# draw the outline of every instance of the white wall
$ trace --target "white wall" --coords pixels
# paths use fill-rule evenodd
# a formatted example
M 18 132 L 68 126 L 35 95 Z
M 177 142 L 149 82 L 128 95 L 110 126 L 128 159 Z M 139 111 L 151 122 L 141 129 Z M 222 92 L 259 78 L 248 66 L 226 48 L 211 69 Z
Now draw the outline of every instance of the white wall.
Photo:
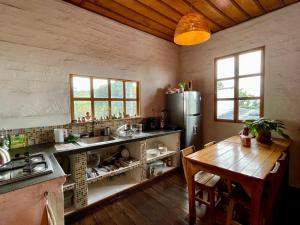
M 300 2 L 269 14 L 241 24 L 232 28 L 214 34 L 211 40 L 201 45 L 192 47 L 182 47 L 180 53 L 182 79 L 193 79 L 195 87 L 203 93 L 204 105 L 204 142 L 214 140 L 218 141 L 235 134 L 242 128 L 241 124 L 218 122 L 214 122 L 214 58 L 242 51 L 261 46 L 266 46 L 265 67 L 265 108 L 264 113 L 266 117 L 283 120 L 287 125 L 289 135 L 293 138 L 294 142 L 291 152 L 290 169 L 290 184 L 300 187 L 300 98 L 300 65 L 299 61 L 300 57 Z
M 0 128 L 19 128 L 63 124 L 70 122 L 69 101 L 69 73 L 92 75 L 103 77 L 132 79 L 141 81 L 141 94 L 142 116 L 150 116 L 156 114 L 161 110 L 163 103 L 163 88 L 170 84 L 174 84 L 178 71 L 178 48 L 173 44 L 145 33 L 59 0 L 1 0 L 0 6 Z

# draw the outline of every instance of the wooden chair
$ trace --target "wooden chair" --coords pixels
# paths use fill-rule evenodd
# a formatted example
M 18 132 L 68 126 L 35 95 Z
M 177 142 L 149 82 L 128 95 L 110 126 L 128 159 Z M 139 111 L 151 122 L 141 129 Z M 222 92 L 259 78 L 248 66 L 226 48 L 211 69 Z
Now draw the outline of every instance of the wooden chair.
M 262 211 L 263 211 L 261 219 L 261 224 L 264 225 L 270 224 L 271 219 L 272 215 L 272 209 L 274 202 L 274 196 L 278 190 L 278 179 L 280 179 L 281 169 L 285 169 L 286 163 L 286 156 L 284 152 L 282 156 L 276 163 L 273 168 L 270 172 L 267 178 L 266 183 L 264 190 L 263 196 L 264 198 L 262 202 Z M 240 185 L 235 186 L 237 187 L 232 187 L 229 194 L 229 204 L 227 214 L 226 225 L 238 225 L 242 224 L 236 220 L 236 207 L 239 206 L 249 211 L 250 207 L 251 200 L 250 198 Z
M 207 205 L 211 210 L 211 218 L 214 223 L 215 220 L 215 206 L 219 203 L 220 199 L 220 197 L 217 191 L 217 186 L 220 180 L 220 177 L 216 175 L 207 172 L 201 171 L 199 171 L 199 172 L 195 174 L 195 178 L 194 178 L 196 189 L 195 199 L 201 203 Z M 194 152 L 195 152 L 195 150 L 194 146 L 192 146 L 182 150 L 182 161 L 185 177 L 187 181 L 186 168 L 186 160 L 184 157 Z M 215 143 L 211 142 L 209 146 L 214 144 Z M 207 192 L 207 199 L 205 199 L 206 194 Z M 207 144 L 206 147 L 208 147 Z

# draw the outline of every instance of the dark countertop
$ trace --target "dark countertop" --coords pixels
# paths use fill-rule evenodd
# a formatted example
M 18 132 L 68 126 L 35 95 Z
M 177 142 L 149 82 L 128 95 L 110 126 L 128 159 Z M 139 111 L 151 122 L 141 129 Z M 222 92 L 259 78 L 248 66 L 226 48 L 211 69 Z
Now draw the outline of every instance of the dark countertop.
M 147 139 L 181 132 L 181 130 L 159 130 L 155 131 L 144 132 L 133 137 L 129 138 L 121 138 L 109 141 L 103 142 L 93 145 L 82 147 L 78 145 L 77 147 L 70 149 L 57 151 L 55 148 L 55 143 L 41 144 L 27 147 L 23 148 L 13 149 L 9 151 L 10 154 L 13 158 L 16 153 L 21 154 L 27 152 L 31 153 L 31 154 L 39 152 L 44 152 L 48 155 L 52 165 L 53 169 L 53 173 L 46 175 L 39 176 L 34 178 L 31 178 L 13 183 L 0 186 L 0 194 L 9 192 L 23 188 L 28 186 L 33 185 L 44 182 L 61 177 L 66 176 L 63 170 L 56 159 L 54 155 L 64 155 L 75 154 L 103 148 L 118 145 Z

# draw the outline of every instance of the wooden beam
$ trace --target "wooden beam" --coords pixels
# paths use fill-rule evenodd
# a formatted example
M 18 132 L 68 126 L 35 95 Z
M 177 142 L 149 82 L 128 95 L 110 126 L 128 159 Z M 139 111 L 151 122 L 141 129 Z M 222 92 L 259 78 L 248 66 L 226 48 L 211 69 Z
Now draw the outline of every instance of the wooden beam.
M 198 0 L 199 1 L 194 1 L 193 6 L 195 8 L 198 10 L 207 17 L 212 20 L 216 22 L 224 27 L 230 27 L 236 24 L 237 23 L 230 18 L 225 15 L 224 14 L 224 13 L 219 10 L 211 5 L 208 1 Z
M 289 5 L 300 1 L 298 0 L 283 0 L 283 1 L 285 5 Z
M 160 24 L 173 30 L 175 30 L 176 26 L 177 23 L 171 20 L 167 17 L 157 12 L 150 7 L 144 5 L 136 0 L 114 0 L 114 1 L 127 8 L 141 15 L 146 17 L 151 20 L 155 21 L 155 22 Z
M 172 8 L 178 12 L 179 12 L 183 15 L 184 15 L 192 11 L 192 10 L 188 4 L 185 1 L 181 0 L 175 0 L 177 1 L 171 0 L 162 0 L 164 3 L 168 5 Z M 221 30 L 224 27 L 216 22 L 209 18 L 208 17 L 197 10 L 197 12 L 201 13 L 207 20 L 208 23 L 211 30 L 214 32 Z
M 284 6 L 283 2 L 280 0 L 259 0 L 259 1 L 265 10 L 269 12 L 270 11 L 271 11 L 275 10 Z
M 264 12 L 263 8 L 259 5 L 257 4 L 255 0 L 232 0 L 238 5 L 252 17 L 254 17 L 262 15 Z
M 165 34 L 169 36 L 173 36 L 174 32 L 175 31 L 154 21 L 125 7 L 111 0 L 88 0 L 85 2 L 89 2 L 102 8 L 104 8 L 110 11 L 120 15 L 134 22 L 149 28 L 153 30 L 155 30 Z
M 243 22 L 244 21 L 250 18 L 250 15 L 246 12 L 237 4 L 234 1 L 230 0 L 210 0 L 211 3 L 217 8 L 221 11 L 228 16 L 229 16 L 237 23 Z
M 173 41 L 173 35 L 167 35 L 159 31 L 155 30 L 152 29 L 148 27 L 135 22 L 123 16 L 109 10 L 93 4 L 94 3 L 86 2 L 82 5 L 85 9 L 86 9 L 99 14 L 115 20 L 121 23 L 137 29 L 153 35 L 158 37 L 169 41 Z
M 172 20 L 177 23 L 180 19 L 182 15 L 178 12 L 173 9 L 170 6 L 159 0 L 136 0 L 143 4 L 149 7 Z

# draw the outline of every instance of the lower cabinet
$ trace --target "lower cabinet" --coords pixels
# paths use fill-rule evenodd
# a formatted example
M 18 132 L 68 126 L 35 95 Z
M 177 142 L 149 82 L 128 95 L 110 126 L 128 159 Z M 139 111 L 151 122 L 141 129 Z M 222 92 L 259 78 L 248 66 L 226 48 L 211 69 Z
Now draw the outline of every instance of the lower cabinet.
M 51 210 L 55 219 L 57 225 L 64 225 L 64 215 L 63 192 L 63 185 L 65 181 L 65 177 L 61 177 L 53 180 L 30 186 L 10 192 L 6 193 L 0 195 L 0 209 L 1 215 L 0 224 L 7 225 L 25 224 L 36 225 L 48 225 L 48 219 L 46 207 L 46 197 L 48 201 L 49 210 Z M 47 194 L 45 197 L 45 192 Z
M 65 215 L 73 212 L 79 209 L 98 202 L 142 183 L 157 176 L 161 175 L 180 166 L 180 133 L 171 134 L 139 141 L 127 143 L 122 145 L 113 146 L 78 154 L 69 155 L 70 165 L 70 173 L 64 186 L 65 206 Z

